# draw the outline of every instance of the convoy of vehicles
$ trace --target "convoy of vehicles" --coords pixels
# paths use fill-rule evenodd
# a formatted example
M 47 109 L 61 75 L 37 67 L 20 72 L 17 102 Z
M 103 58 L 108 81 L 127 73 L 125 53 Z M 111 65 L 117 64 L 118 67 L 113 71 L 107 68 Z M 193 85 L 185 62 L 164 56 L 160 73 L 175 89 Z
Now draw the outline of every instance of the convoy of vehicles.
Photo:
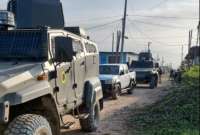
M 136 86 L 136 75 L 134 71 L 132 72 L 130 72 L 127 65 L 125 64 L 103 64 L 101 65 L 100 66 L 100 79 L 102 86 L 104 95 L 111 95 L 113 99 L 117 99 L 123 91 L 123 90 L 127 90 L 128 94 L 132 94 L 135 86 Z
M 52 0 L 49 4 L 48 0 L 41 1 L 37 0 L 28 1 L 26 0 L 10 0 L 8 4 L 8 10 L 13 12 L 4 11 L 0 11 L 0 130 L 3 129 L 2 135 L 60 135 L 60 128 L 70 125 L 63 117 L 70 114 L 78 119 L 83 130 L 88 132 L 95 131 L 98 127 L 100 119 L 100 112 L 103 108 L 103 95 L 111 95 L 113 99 L 117 99 L 123 91 L 132 94 L 137 82 L 144 82 L 148 83 L 152 89 L 157 85 L 159 75 L 157 70 L 158 66 L 154 62 L 143 60 L 144 56 L 137 62 L 133 62 L 131 68 L 131 73 L 126 64 L 109 64 L 99 65 L 99 54 L 97 46 L 94 42 L 90 41 L 88 37 L 83 30 L 78 27 L 64 27 L 64 22 L 61 4 L 59 0 Z M 46 16 L 37 18 L 38 8 L 43 6 L 48 3 L 45 8 L 40 8 L 42 14 L 49 14 L 48 9 L 53 15 Z M 48 21 L 55 17 L 57 12 L 60 15 L 52 22 Z M 32 8 L 27 8 L 32 2 Z M 47 27 L 43 24 L 47 24 L 52 27 Z M 24 16 L 25 9 L 27 14 Z M 15 26 L 15 21 L 18 24 Z M 43 9 L 46 11 L 42 12 Z M 21 9 L 19 8 L 25 6 Z
M 159 78 L 160 77 L 159 72 L 159 64 L 157 63 L 153 60 L 151 52 L 150 51 L 148 52 L 143 52 L 139 54 L 139 60 L 137 61 L 133 61 L 130 68 L 135 70 L 136 72 L 136 80 L 138 84 L 149 84 L 149 86 L 152 90 L 153 89 L 158 86 Z

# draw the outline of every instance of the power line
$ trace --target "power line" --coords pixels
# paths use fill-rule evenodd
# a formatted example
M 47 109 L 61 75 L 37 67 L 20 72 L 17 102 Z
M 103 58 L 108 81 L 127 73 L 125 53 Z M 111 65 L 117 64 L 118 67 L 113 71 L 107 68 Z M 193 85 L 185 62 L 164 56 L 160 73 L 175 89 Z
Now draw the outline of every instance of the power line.
M 165 3 L 169 1 L 170 0 L 161 0 L 159 3 L 149 9 L 150 10 L 151 10 L 155 9 L 159 7 Z
M 70 23 L 74 23 L 79 22 L 77 23 L 84 22 L 91 22 L 92 20 L 92 22 L 101 20 L 105 20 L 117 18 L 121 18 L 121 16 L 120 15 L 116 16 L 118 15 L 114 16 L 109 16 L 99 17 L 95 17 L 84 19 L 86 18 L 72 21 L 70 21 Z
M 102 24 L 98 25 L 86 28 L 86 30 L 89 30 L 87 31 L 92 30 L 104 27 L 115 23 L 121 21 L 121 19 L 118 19 L 111 22 L 109 22 Z
M 121 22 L 117 23 L 116 24 L 116 25 L 112 27 L 112 28 L 111 32 L 108 34 L 110 35 L 106 35 L 103 39 L 102 37 L 102 40 L 96 42 L 99 44 L 100 44 L 111 38 L 112 34 L 111 35 L 110 33 L 112 33 L 116 30 L 119 29 L 119 23 Z M 98 31 L 100 31 L 99 28 Z M 95 31 L 95 33 L 96 33 L 96 32 Z
M 112 32 L 120 28 L 118 27 L 121 27 L 121 22 L 120 21 L 113 23 L 113 25 L 111 25 L 111 24 L 103 27 L 101 27 L 94 29 L 89 30 L 90 32 L 94 32 L 97 33 L 104 30 L 110 30 L 110 28 Z M 108 26 L 109 26 L 109 27 L 108 28 Z
M 108 35 L 100 41 L 95 41 L 98 43 L 102 43 L 109 39 L 112 35 L 110 32 L 109 35 Z
M 152 25 L 158 27 L 158 26 L 161 27 L 170 28 L 175 29 L 173 28 L 180 29 L 188 29 L 186 27 L 178 26 L 169 25 L 165 24 L 154 23 L 150 22 L 146 22 L 138 20 L 132 20 L 128 19 L 131 21 L 138 22 L 136 23 L 141 23 L 149 25 Z
M 132 22 L 130 21 L 131 24 L 135 26 L 136 30 L 142 35 L 145 37 L 147 38 L 145 39 L 152 40 L 150 41 L 155 42 L 159 44 L 160 45 L 164 44 L 166 46 L 173 46 L 173 47 L 177 46 L 181 46 L 182 45 L 178 45 L 176 44 L 172 45 L 165 43 L 155 40 L 150 37 L 145 33 L 138 27 Z M 129 20 L 129 19 L 128 18 L 128 20 Z
M 157 16 L 143 15 L 134 14 L 130 14 L 126 16 L 132 16 L 141 17 L 150 18 L 154 18 L 167 19 L 174 19 L 187 20 L 197 20 L 198 18 L 184 17 L 168 16 Z

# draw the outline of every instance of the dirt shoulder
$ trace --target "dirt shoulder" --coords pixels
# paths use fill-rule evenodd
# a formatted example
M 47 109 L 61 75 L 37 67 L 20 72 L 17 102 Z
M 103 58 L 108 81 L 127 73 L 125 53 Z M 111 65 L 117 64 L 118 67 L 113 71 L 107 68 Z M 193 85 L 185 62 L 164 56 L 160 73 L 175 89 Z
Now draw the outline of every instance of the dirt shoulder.
M 62 135 L 129 135 L 128 128 L 126 122 L 130 117 L 131 111 L 132 111 L 137 108 L 141 108 L 145 106 L 153 104 L 167 94 L 169 92 L 165 89 L 169 86 L 169 82 L 165 79 L 162 84 L 156 89 L 148 89 L 147 87 L 143 86 L 136 88 L 133 95 L 130 95 L 124 94 L 117 100 L 106 100 L 104 109 L 101 113 L 101 123 L 99 128 L 96 132 L 92 133 L 87 133 L 81 132 L 79 123 L 77 120 L 71 119 L 71 121 L 75 121 L 74 127 L 73 125 L 70 130 L 62 130 Z

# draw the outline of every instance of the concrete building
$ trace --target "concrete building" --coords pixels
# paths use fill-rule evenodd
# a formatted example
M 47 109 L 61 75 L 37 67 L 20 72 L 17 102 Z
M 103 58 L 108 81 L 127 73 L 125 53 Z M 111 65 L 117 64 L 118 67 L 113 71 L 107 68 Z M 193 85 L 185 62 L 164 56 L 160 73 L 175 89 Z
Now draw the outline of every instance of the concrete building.
M 120 52 L 118 57 L 116 57 L 116 52 L 112 53 L 113 52 L 100 52 L 100 64 L 116 63 L 119 63 L 120 58 L 119 60 Z M 127 63 L 132 64 L 130 63 L 134 60 L 138 60 L 138 54 L 133 52 L 124 52 L 123 54 L 122 63 L 126 64 Z

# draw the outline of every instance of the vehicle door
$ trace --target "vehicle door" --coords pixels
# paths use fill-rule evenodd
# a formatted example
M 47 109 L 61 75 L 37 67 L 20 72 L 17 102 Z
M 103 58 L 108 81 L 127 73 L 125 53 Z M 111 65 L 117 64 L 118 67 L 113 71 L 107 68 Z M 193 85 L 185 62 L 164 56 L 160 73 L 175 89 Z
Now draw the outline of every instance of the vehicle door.
M 74 76 L 72 68 L 72 62 L 52 62 L 55 60 L 52 60 L 56 57 L 55 55 L 56 51 L 55 53 L 56 48 L 55 50 L 56 43 L 55 40 L 56 37 L 64 36 L 63 37 L 65 36 L 61 34 L 60 35 L 56 34 L 57 35 L 52 35 L 50 39 L 51 39 L 50 48 L 49 47 L 51 60 L 51 65 L 53 68 L 53 69 L 50 74 L 50 76 L 54 77 L 52 76 L 56 77 L 50 81 L 53 88 L 59 87 L 58 88 L 60 89 L 55 91 L 57 91 L 55 95 L 57 100 L 58 103 L 59 101 L 59 104 L 66 104 L 68 105 L 67 108 L 70 109 L 74 107 L 73 101 L 74 103 L 75 99 L 75 94 L 73 90 L 74 78 Z M 55 76 L 54 73 L 58 74 Z M 55 70 L 56 67 L 56 72 Z
M 75 54 L 73 62 L 74 72 L 75 77 L 74 80 L 75 82 L 73 88 L 74 88 L 76 92 L 76 96 L 79 100 L 80 101 L 81 101 L 84 93 L 84 86 L 86 75 L 86 66 L 85 53 L 83 45 L 84 44 L 80 41 L 82 40 L 74 40 L 73 43 L 73 47 L 76 54 Z
M 124 75 L 125 83 L 126 87 L 129 87 L 131 78 L 130 77 L 130 73 L 128 69 L 128 66 L 124 65 L 124 70 L 125 74 Z
M 126 88 L 126 83 L 125 80 L 126 82 L 125 78 L 125 74 L 124 67 L 123 66 L 119 66 L 119 73 L 120 77 L 121 87 L 122 89 Z
M 97 77 L 99 74 L 99 58 L 98 49 L 95 45 L 95 44 L 90 43 L 86 42 L 85 41 L 86 57 L 86 77 L 89 78 Z

